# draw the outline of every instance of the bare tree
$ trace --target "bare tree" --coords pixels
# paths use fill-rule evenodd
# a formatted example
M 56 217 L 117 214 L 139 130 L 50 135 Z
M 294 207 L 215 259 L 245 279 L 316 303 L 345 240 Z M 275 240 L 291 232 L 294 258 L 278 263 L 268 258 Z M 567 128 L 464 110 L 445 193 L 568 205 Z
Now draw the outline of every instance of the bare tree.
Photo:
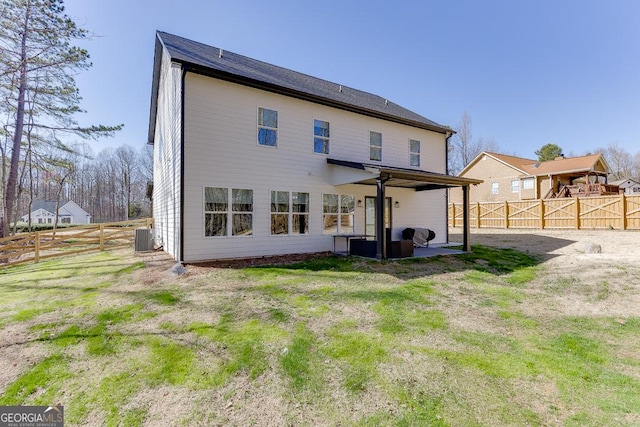
M 609 176 L 611 180 L 615 180 L 626 179 L 634 176 L 634 173 L 637 167 L 634 163 L 634 156 L 622 147 L 620 147 L 618 143 L 611 143 L 605 148 L 600 148 L 594 151 L 603 154 L 611 170 Z
M 450 139 L 448 170 L 450 174 L 457 174 L 465 167 L 479 154 L 483 151 L 499 152 L 500 148 L 493 138 L 486 139 L 481 137 L 476 140 L 473 139 L 472 125 L 472 121 L 468 112 L 464 111 L 460 121 L 455 128 L 456 134 Z

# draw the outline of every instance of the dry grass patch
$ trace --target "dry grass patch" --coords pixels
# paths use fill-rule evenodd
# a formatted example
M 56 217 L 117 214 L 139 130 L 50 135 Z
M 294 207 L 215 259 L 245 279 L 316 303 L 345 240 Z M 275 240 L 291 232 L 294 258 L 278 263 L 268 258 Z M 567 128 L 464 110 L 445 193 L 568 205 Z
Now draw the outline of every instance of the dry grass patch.
M 637 289 L 624 281 L 635 277 L 637 270 L 624 264 L 606 282 L 586 283 L 578 270 L 563 272 L 557 255 L 475 245 L 473 254 L 424 260 L 379 263 L 349 258 L 303 258 L 275 265 L 187 266 L 187 273 L 177 277 L 168 271 L 174 263 L 159 253 L 136 256 L 127 251 L 75 257 L 0 272 L 0 355 L 0 387 L 2 404 L 64 403 L 68 425 L 523 425 L 633 425 L 640 407 L 640 318 L 631 308 L 614 302 Z M 597 316 L 584 309 L 566 310 L 561 299 L 571 297 L 598 306 Z M 501 246 L 513 242 L 504 237 Z

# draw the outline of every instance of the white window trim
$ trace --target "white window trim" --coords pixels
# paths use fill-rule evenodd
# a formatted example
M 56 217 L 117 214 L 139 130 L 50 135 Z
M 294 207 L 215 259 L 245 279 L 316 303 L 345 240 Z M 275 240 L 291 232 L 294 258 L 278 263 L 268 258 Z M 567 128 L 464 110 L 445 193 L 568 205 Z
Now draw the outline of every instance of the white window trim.
M 412 167 L 416 167 L 420 168 L 422 167 L 421 150 L 421 145 L 422 145 L 420 140 L 412 138 L 409 138 L 408 142 L 409 152 L 409 166 Z M 418 144 L 419 151 L 414 153 L 411 149 L 411 142 L 417 142 Z M 411 156 L 413 155 L 417 155 L 418 157 L 418 163 L 420 163 L 416 166 L 411 164 Z
M 499 193 L 499 182 L 492 182 L 492 186 L 491 189 L 492 195 L 498 195 Z
M 326 156 L 330 155 L 331 149 L 331 126 L 329 121 L 320 119 L 314 118 L 312 122 L 313 128 L 313 137 L 312 152 L 317 155 Z M 315 135 L 315 120 L 324 122 L 329 124 L 329 137 L 324 137 Z M 315 149 L 315 138 L 319 138 L 325 140 L 326 140 L 328 148 L 327 152 L 325 153 L 316 152 Z
M 225 186 L 220 186 L 206 185 L 202 187 L 202 223 L 203 239 L 247 239 L 255 237 L 255 191 L 251 188 L 237 188 Z M 206 224 L 206 213 L 209 212 L 220 213 L 223 211 L 206 211 L 206 188 L 223 188 L 227 189 L 227 209 L 226 213 L 227 217 L 227 228 L 225 236 L 208 236 L 205 234 Z M 253 211 L 244 213 L 251 213 L 253 217 L 252 220 L 252 235 L 233 235 L 233 189 L 240 190 L 252 190 L 254 196 L 253 207 Z
M 258 106 L 256 110 L 256 145 L 259 147 L 274 149 L 277 149 L 279 146 L 279 136 L 278 127 L 274 128 L 267 126 L 260 125 L 259 120 L 259 113 L 260 109 L 274 111 L 278 114 L 278 126 L 280 121 L 280 112 L 277 110 L 272 108 L 262 107 Z M 276 146 L 266 145 L 260 144 L 259 133 L 261 128 L 272 130 L 276 131 Z
M 520 181 L 516 179 L 517 180 L 511 180 L 511 192 L 514 194 L 519 193 L 520 189 Z M 516 183 L 516 184 L 514 188 L 514 183 Z M 514 190 L 515 187 L 515 191 Z
M 341 217 L 344 215 L 353 215 L 353 219 L 354 223 L 353 228 L 353 233 L 357 232 L 356 231 L 356 223 L 355 225 L 356 215 L 355 211 L 356 205 L 356 198 L 354 194 L 340 193 L 327 193 L 323 192 L 321 195 L 321 204 L 320 208 L 321 218 L 320 231 L 321 235 L 328 236 L 333 236 L 343 234 Z M 338 210 L 336 214 L 330 213 L 324 213 L 324 195 L 338 195 Z M 325 233 L 323 223 L 323 219 L 324 215 L 337 215 L 336 229 L 336 233 Z M 353 214 L 345 214 L 341 213 L 342 205 L 342 196 L 352 196 L 354 204 L 354 209 Z
M 276 190 L 275 190 L 269 190 L 268 196 L 269 204 L 269 237 L 294 237 L 307 236 L 311 235 L 311 231 L 308 220 L 309 220 L 311 212 L 311 193 L 307 191 Z M 284 212 L 273 212 L 271 209 L 271 199 L 273 191 L 278 192 L 286 192 L 289 194 L 288 201 L 288 211 Z M 271 215 L 274 214 L 288 215 L 288 232 L 285 234 L 271 234 Z M 293 210 L 293 193 L 303 193 L 308 195 L 309 199 L 308 207 L 309 211 L 305 213 L 295 212 Z M 293 215 L 307 215 L 307 225 L 308 233 L 304 234 L 298 233 L 293 233 Z
M 525 178 L 523 179 L 522 180 L 522 189 L 525 190 L 534 190 L 535 188 L 535 178 Z M 531 187 L 529 188 L 528 189 L 526 184 L 530 182 L 531 183 Z
M 381 132 L 376 131 L 372 130 L 369 130 L 369 145 L 368 143 L 369 151 L 369 160 L 372 161 L 377 161 L 382 162 L 383 160 L 383 133 Z M 380 159 L 378 160 L 371 159 L 371 148 L 374 147 L 378 148 L 378 147 L 371 144 L 371 139 L 372 133 L 376 133 L 380 135 L 380 147 L 379 145 L 380 153 Z

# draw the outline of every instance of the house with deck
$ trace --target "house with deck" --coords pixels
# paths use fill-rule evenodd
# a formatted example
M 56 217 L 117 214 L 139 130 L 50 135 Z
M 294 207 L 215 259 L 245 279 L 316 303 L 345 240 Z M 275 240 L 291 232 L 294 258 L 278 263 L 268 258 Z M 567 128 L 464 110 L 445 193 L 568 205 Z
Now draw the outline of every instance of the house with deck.
M 457 176 L 484 180 L 473 191 L 471 202 L 513 201 L 565 197 L 580 197 L 614 195 L 618 194 L 618 186 L 608 183 L 609 167 L 602 154 L 573 157 L 561 156 L 553 160 L 541 162 L 536 160 L 489 152 L 482 152 L 471 161 Z M 462 203 L 462 193 L 457 189 L 452 189 L 450 193 L 451 202 Z
M 369 243 L 369 249 L 377 259 L 387 258 L 406 227 L 423 227 L 436 231 L 435 243 L 447 241 L 447 188 L 459 186 L 468 198 L 469 186 L 481 180 L 447 175 L 447 140 L 452 134 L 451 129 L 395 104 L 389 99 L 163 32 L 156 33 L 148 143 L 154 147 L 153 213 L 154 221 L 154 242 L 178 261 L 185 262 L 331 251 L 339 244 Z M 468 233 L 464 233 L 464 246 L 469 249 Z

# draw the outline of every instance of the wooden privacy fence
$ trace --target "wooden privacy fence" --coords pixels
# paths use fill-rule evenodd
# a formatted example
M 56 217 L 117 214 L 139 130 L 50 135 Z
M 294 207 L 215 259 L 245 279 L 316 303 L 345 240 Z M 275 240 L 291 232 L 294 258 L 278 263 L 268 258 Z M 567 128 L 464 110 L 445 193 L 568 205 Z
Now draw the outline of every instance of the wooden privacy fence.
M 567 229 L 640 229 L 640 196 L 615 195 L 615 196 L 564 198 L 528 200 L 524 201 L 494 202 L 471 203 L 469 207 L 469 219 L 471 227 L 480 228 Z M 450 203 L 448 209 L 449 225 L 453 227 L 463 227 L 463 205 L 459 203 Z
M 147 218 L 145 219 L 108 223 L 90 224 L 58 229 L 17 234 L 13 236 L 0 239 L 0 267 L 4 267 L 27 262 L 38 262 L 44 259 L 92 251 L 99 251 L 132 245 L 136 228 L 151 228 L 153 219 Z

